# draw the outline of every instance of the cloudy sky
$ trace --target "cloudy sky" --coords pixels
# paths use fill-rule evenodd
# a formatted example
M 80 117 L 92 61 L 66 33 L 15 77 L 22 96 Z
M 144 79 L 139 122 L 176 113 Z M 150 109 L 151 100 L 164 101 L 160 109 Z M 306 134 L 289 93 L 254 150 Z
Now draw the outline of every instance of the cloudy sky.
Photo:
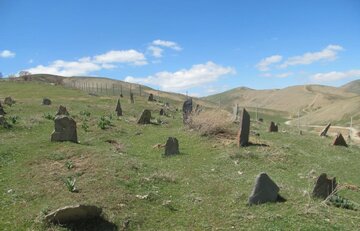
M 240 86 L 244 86 L 256 89 L 281 88 L 288 86 L 313 83 L 339 86 L 352 80 L 360 79 L 360 0 L 318 0 L 308 1 L 288 0 L 284 1 L 240 0 L 138 0 L 100 1 L 70 0 L 55 1 L 39 0 L 0 0 L 0 71 L 5 76 L 25 70 L 35 73 L 46 73 L 67 76 L 101 76 L 144 84 L 158 89 L 183 93 L 187 91 L 192 95 L 201 96 L 212 94 Z

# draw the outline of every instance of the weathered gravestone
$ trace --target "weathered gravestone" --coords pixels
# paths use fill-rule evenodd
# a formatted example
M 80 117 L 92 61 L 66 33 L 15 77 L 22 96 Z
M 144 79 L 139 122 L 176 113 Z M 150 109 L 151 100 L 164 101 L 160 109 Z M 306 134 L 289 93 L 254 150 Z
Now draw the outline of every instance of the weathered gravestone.
M 151 92 L 148 98 L 148 101 L 155 101 L 154 98 L 153 94 Z
M 69 115 L 69 114 L 65 106 L 60 105 L 57 114 L 56 112 L 56 116 L 61 115 Z
M 188 123 L 190 119 L 190 115 L 192 111 L 193 106 L 192 102 L 192 98 L 190 98 L 186 100 L 183 104 L 183 109 L 182 107 L 183 113 L 183 123 L 186 124 Z
M 120 103 L 120 99 L 118 99 L 116 109 L 115 111 L 117 112 L 117 116 L 122 116 L 123 115 L 122 112 L 121 104 Z
M 255 184 L 251 194 L 249 197 L 248 202 L 249 205 L 258 204 L 269 202 L 274 202 L 278 201 L 280 197 L 278 193 L 279 192 L 279 188 L 273 181 L 266 173 L 262 172 L 257 177 L 255 181 Z
M 77 222 L 81 222 L 93 219 L 99 218 L 102 212 L 102 209 L 98 207 L 89 205 L 76 205 L 74 206 L 67 206 L 56 210 L 56 211 L 52 212 L 45 216 L 45 221 L 49 223 L 60 224 L 65 224 Z
M 244 108 L 241 113 L 240 118 L 240 126 L 237 137 L 238 144 L 239 148 L 241 146 L 247 146 L 249 143 L 250 124 L 250 116 L 246 109 Z
M 327 136 L 327 133 L 331 125 L 331 123 L 328 123 L 326 127 L 323 129 L 319 135 L 322 136 Z
M 57 115 L 54 120 L 55 124 L 55 129 L 51 136 L 51 141 L 72 141 L 70 142 L 78 143 L 77 134 L 76 123 L 73 119 L 66 115 Z
M 151 114 L 150 110 L 147 109 L 143 110 L 143 111 L 140 117 L 137 122 L 139 124 L 150 124 Z
M 335 176 L 334 178 L 327 178 L 327 174 L 326 173 L 322 173 L 317 179 L 315 186 L 312 193 L 312 196 L 318 198 L 322 199 L 326 199 L 335 189 L 337 185 Z
M 134 104 L 134 96 L 132 92 L 130 94 L 130 103 L 133 104 Z
M 240 113 L 240 109 L 237 103 L 233 108 L 233 120 L 234 122 L 238 122 L 239 120 Z
M 258 120 L 259 122 L 263 122 L 264 121 L 263 118 L 259 118 Z
M 50 99 L 46 98 L 43 98 L 42 105 L 51 105 L 51 103 L 52 103 Z
M 177 139 L 173 137 L 169 137 L 166 143 L 165 148 L 165 156 L 174 155 L 181 153 L 179 151 L 179 144 Z
M 279 125 L 275 124 L 272 120 L 269 127 L 269 132 L 278 132 L 278 126 Z
M 339 146 L 343 146 L 347 147 L 348 146 L 344 138 L 341 133 L 338 133 L 335 138 L 333 142 L 333 145 Z
M 161 108 L 159 113 L 161 116 L 165 115 L 165 110 L 162 108 Z
M 16 102 L 10 97 L 6 97 L 4 101 L 4 105 L 5 104 L 9 106 L 11 106 Z

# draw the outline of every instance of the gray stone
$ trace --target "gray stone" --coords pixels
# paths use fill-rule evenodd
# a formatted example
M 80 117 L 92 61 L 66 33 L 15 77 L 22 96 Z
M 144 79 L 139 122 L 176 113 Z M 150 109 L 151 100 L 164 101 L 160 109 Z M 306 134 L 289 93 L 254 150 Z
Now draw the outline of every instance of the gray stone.
M 153 94 L 151 92 L 148 98 L 148 101 L 155 101 L 154 98 Z
M 252 192 L 248 200 L 248 205 L 259 204 L 269 202 L 275 202 L 278 200 L 278 196 L 279 188 L 266 173 L 263 172 L 258 175 L 255 181 L 255 184 Z
M 46 98 L 43 98 L 42 105 L 51 105 L 51 103 L 52 103 L 50 99 Z
M 123 115 L 122 112 L 121 104 L 120 103 L 120 99 L 118 99 L 116 109 L 115 111 L 117 112 L 117 116 L 122 116 Z
M 87 205 L 76 205 L 74 206 L 68 206 L 58 209 L 55 211 L 45 216 L 45 221 L 49 223 L 60 224 L 66 224 L 80 221 L 84 221 L 100 217 L 103 209 L 95 206 Z
M 134 96 L 132 92 L 130 94 L 130 103 L 133 104 L 134 104 Z
M 343 146 L 348 147 L 348 146 L 344 138 L 341 133 L 338 133 L 333 142 L 333 145 L 339 146 Z
M 326 127 L 323 129 L 319 135 L 322 136 L 327 136 L 327 133 L 331 125 L 331 123 L 328 123 Z
M 240 109 L 238 105 L 239 104 L 236 104 L 233 109 L 233 121 L 238 122 L 239 120 L 240 113 Z
M 16 102 L 10 97 L 6 97 L 4 101 L 4 105 L 5 104 L 9 106 L 11 106 Z
M 173 137 L 169 137 L 166 143 L 165 148 L 165 156 L 174 155 L 181 153 L 179 151 L 179 144 L 177 139 Z
M 278 126 L 279 125 L 275 124 L 272 120 L 269 127 L 269 132 L 278 132 Z
M 188 124 L 190 119 L 190 115 L 192 111 L 193 107 L 192 100 L 192 98 L 190 98 L 186 100 L 183 104 L 183 109 L 182 107 L 183 113 L 183 122 L 184 124 Z
M 60 105 L 57 114 L 56 112 L 56 116 L 61 115 L 69 115 L 69 114 L 65 106 Z
M 165 115 L 165 110 L 162 108 L 161 108 L 159 113 L 161 116 Z
M 64 115 L 60 115 L 56 116 L 54 121 L 55 123 L 55 130 L 52 134 L 51 137 L 51 141 L 69 141 L 73 142 L 78 143 L 77 134 L 76 123 L 73 119 L 68 116 Z
M 250 125 L 250 116 L 246 109 L 244 108 L 241 113 L 240 118 L 240 126 L 237 137 L 238 144 L 239 148 L 241 146 L 245 146 L 249 145 L 249 141 Z
M 334 191 L 337 185 L 335 176 L 334 178 L 327 178 L 327 174 L 326 173 L 322 173 L 317 179 L 315 186 L 312 193 L 312 196 L 316 198 L 325 199 Z
M 151 114 L 150 110 L 147 109 L 143 110 L 143 111 L 140 117 L 137 122 L 139 124 L 150 124 Z

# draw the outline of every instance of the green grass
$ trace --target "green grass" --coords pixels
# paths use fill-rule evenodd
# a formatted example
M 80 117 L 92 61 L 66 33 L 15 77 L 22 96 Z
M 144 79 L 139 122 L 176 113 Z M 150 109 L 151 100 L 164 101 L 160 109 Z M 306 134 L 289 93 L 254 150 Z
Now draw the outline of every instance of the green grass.
M 266 133 L 270 120 L 281 123 L 287 119 L 272 114 L 263 114 L 264 123 L 252 123 L 252 129 L 260 132 L 260 137 L 250 136 L 251 142 L 268 146 L 254 146 L 238 149 L 233 139 L 227 140 L 201 136 L 195 131 L 189 131 L 183 127 L 180 112 L 170 112 L 175 118 L 159 116 L 160 105 L 139 98 L 134 105 L 129 103 L 128 98 L 121 99 L 124 116 L 117 119 L 115 112 L 117 97 L 93 97 L 84 92 L 45 84 L 0 82 L 0 99 L 10 95 L 18 102 L 11 107 L 4 107 L 9 116 L 18 116 L 17 122 L 11 130 L 0 128 L 0 230 L 67 230 L 60 227 L 49 227 L 40 222 L 43 215 L 60 207 L 79 203 L 96 205 L 103 208 L 107 220 L 121 228 L 125 221 L 129 221 L 129 230 L 357 230 L 360 224 L 359 211 L 348 210 L 326 205 L 320 201 L 311 199 L 309 195 L 313 189 L 314 177 L 324 172 L 336 177 L 340 184 L 360 185 L 358 174 L 358 157 L 360 150 L 356 145 L 346 148 L 330 146 L 331 138 L 321 138 L 314 134 L 306 132 L 300 137 L 295 129 L 281 125 L 279 133 Z M 267 204 L 248 207 L 246 203 L 256 176 L 264 170 L 280 187 L 280 194 L 288 200 L 284 203 Z M 50 143 L 50 135 L 53 130 L 53 121 L 44 118 L 44 114 L 54 114 L 61 103 L 77 121 L 79 144 L 67 142 L 59 143 Z M 179 141 L 181 155 L 163 158 L 164 150 L 152 147 L 159 143 L 165 143 L 168 136 L 176 137 Z M 136 125 L 136 118 L 144 108 L 151 109 L 154 117 L 169 122 L 163 125 Z M 360 192 L 343 190 L 338 193 L 343 197 L 360 204 Z M 63 182 L 69 178 L 76 178 L 77 193 L 71 193 Z M 98 128 L 100 117 L 112 115 L 111 125 L 105 129 Z M 50 98 L 54 104 L 48 106 L 40 105 L 44 96 Z M 181 107 L 181 102 L 173 102 L 171 108 Z M 87 131 L 81 128 L 83 122 L 88 125 Z M 72 168 L 67 168 L 67 163 L 72 163 Z M 84 111 L 89 112 L 90 116 L 84 115 Z M 237 124 L 232 130 L 236 132 Z

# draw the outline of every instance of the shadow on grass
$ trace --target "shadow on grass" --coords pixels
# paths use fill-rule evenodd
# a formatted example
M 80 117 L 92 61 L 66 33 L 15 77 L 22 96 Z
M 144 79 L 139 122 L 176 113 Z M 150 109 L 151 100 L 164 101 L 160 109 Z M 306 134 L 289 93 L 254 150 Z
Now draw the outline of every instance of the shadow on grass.
M 255 143 L 249 142 L 247 146 L 256 146 L 265 147 L 269 147 L 269 145 L 268 144 L 260 143 Z
M 94 219 L 79 221 L 61 225 L 61 227 L 67 228 L 68 230 L 75 231 L 117 231 L 118 229 L 117 225 L 106 220 L 103 218 L 99 217 Z

